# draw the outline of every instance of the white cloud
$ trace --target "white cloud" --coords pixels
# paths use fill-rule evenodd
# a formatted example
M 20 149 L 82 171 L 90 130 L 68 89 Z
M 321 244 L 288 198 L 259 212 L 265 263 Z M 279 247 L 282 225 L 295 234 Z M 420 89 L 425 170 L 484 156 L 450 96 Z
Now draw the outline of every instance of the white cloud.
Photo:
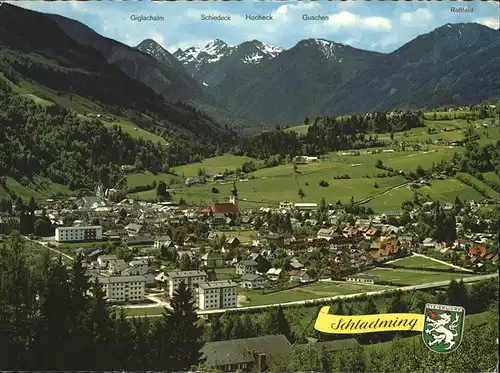
M 424 26 L 435 17 L 429 9 L 424 8 L 420 8 L 412 12 L 404 12 L 400 14 L 400 21 L 408 26 Z
M 378 50 L 381 49 L 386 49 L 391 46 L 400 45 L 401 41 L 398 37 L 393 35 L 388 35 L 390 36 L 385 37 L 380 40 L 378 40 L 372 44 L 370 45 L 370 49 Z
M 333 28 L 360 28 L 376 30 L 389 30 L 392 28 L 392 24 L 390 20 L 386 18 L 382 17 L 365 17 L 345 11 L 335 14 L 329 15 L 328 25 Z
M 484 18 L 480 19 L 476 19 L 475 22 L 479 23 L 491 28 L 495 29 L 499 29 L 500 27 L 500 22 L 498 18 Z

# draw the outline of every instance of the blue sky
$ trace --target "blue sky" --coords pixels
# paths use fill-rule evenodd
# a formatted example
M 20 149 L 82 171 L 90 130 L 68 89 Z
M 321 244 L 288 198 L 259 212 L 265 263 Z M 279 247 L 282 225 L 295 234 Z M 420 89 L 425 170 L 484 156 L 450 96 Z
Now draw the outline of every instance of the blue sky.
M 322 38 L 351 45 L 358 48 L 386 52 L 391 52 L 420 34 L 426 33 L 447 23 L 478 22 L 493 28 L 499 29 L 500 8 L 496 2 L 365 2 L 361 1 L 339 2 L 308 2 L 304 1 L 272 2 L 173 2 L 154 3 L 148 1 L 136 2 L 46 2 L 16 1 L 15 5 L 43 12 L 58 14 L 81 21 L 103 35 L 133 46 L 147 38 L 154 39 L 170 51 L 193 46 L 200 47 L 217 38 L 233 45 L 249 40 L 257 39 L 272 45 L 287 48 L 294 46 L 300 40 L 310 38 Z M 200 21 L 201 14 L 218 14 L 231 15 L 232 20 L 228 22 Z M 243 18 L 248 14 L 273 14 L 274 21 L 247 21 Z M 131 15 L 159 15 L 164 17 L 164 21 L 147 21 L 139 22 L 131 20 Z M 329 15 L 329 21 L 302 21 L 302 14 L 315 15 Z M 473 7 L 473 13 L 451 13 L 452 7 Z

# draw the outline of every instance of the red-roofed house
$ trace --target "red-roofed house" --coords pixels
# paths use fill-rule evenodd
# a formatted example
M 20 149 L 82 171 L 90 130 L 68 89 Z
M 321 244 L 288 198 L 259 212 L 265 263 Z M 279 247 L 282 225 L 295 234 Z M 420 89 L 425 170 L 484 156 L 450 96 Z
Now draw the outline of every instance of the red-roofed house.
M 203 214 L 210 214 L 212 211 L 212 207 L 210 206 L 202 206 L 199 208 L 199 212 Z
M 213 207 L 212 208 L 213 214 L 217 213 L 229 215 L 232 215 L 232 217 L 237 218 L 238 216 L 238 206 L 232 203 L 215 203 Z

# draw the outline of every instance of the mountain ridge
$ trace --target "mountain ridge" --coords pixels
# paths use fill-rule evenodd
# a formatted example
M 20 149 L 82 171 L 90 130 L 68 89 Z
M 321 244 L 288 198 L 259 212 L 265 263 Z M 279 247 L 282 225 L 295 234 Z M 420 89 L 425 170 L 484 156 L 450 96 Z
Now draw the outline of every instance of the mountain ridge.
M 189 48 L 173 53 L 185 66 L 190 64 L 189 73 L 204 86 L 219 103 L 238 115 L 273 126 L 282 123 L 298 123 L 306 116 L 333 115 L 400 108 L 423 108 L 457 104 L 468 104 L 499 97 L 494 85 L 499 81 L 497 76 L 492 76 L 492 83 L 487 82 L 487 71 L 493 71 L 495 58 L 495 44 L 498 40 L 499 31 L 477 23 L 447 23 L 414 38 L 390 53 L 373 52 L 322 38 L 311 38 L 300 40 L 291 48 L 282 50 L 271 58 L 263 59 L 257 64 L 243 64 L 241 60 L 235 60 L 235 53 L 219 53 L 220 58 L 205 63 L 186 61 L 180 53 L 197 49 Z M 219 39 L 215 39 L 221 48 L 227 48 L 227 44 Z M 476 95 L 467 91 L 467 86 L 475 88 Z M 257 41 L 243 42 L 234 48 Z M 406 80 L 412 83 L 405 87 Z M 475 76 L 481 77 L 475 82 Z

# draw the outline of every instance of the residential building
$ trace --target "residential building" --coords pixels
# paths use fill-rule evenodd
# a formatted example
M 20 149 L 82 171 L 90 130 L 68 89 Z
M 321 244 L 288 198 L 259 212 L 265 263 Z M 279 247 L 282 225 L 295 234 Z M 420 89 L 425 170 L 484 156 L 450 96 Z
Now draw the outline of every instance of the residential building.
M 258 253 L 250 253 L 246 259 L 256 261 L 257 265 L 256 271 L 260 273 L 266 273 L 267 271 L 271 266 L 271 265 L 268 259 L 267 259 L 262 255 Z
M 258 264 L 256 261 L 252 260 L 241 260 L 236 266 L 236 274 L 240 275 L 251 274 L 255 274 L 257 270 L 257 266 Z
M 192 270 L 190 271 L 177 271 L 167 272 L 168 280 L 168 284 L 169 296 L 172 297 L 177 289 L 181 282 L 184 282 L 190 290 L 194 293 L 196 292 L 196 288 L 199 284 L 207 281 L 208 276 L 206 272 L 197 270 Z
M 163 246 L 168 247 L 173 247 L 175 246 L 169 236 L 158 236 L 160 237 L 155 237 L 153 247 L 156 249 L 161 249 Z
M 302 283 L 305 283 L 313 281 L 313 280 L 309 274 L 304 270 L 290 270 L 289 275 L 290 281 L 298 281 Z
M 209 268 L 219 268 L 223 266 L 223 259 L 221 255 L 216 253 L 214 253 L 208 252 L 210 253 L 205 253 L 201 258 L 201 262 L 204 267 Z
M 109 261 L 108 266 L 108 272 L 111 274 L 121 274 L 121 272 L 129 267 L 127 263 L 124 260 L 120 259 L 116 259 L 118 260 L 113 260 Z
M 253 239 L 252 244 L 255 247 L 263 247 L 268 245 L 268 241 L 266 237 L 265 237 L 258 236 Z
M 276 281 L 282 279 L 284 279 L 288 274 L 283 269 L 279 268 L 270 268 L 266 273 L 267 278 L 271 281 Z
M 227 241 L 225 245 L 226 246 L 230 248 L 236 248 L 239 244 L 240 246 L 240 240 L 236 237 L 231 237 L 227 239 Z
M 332 237 L 334 233 L 334 230 L 330 228 L 323 228 L 318 231 L 317 236 L 318 239 L 322 239 L 331 240 Z
M 102 240 L 102 226 L 72 226 L 70 227 L 57 227 L 55 230 L 55 241 L 60 242 L 90 241 Z
M 140 301 L 145 299 L 145 290 L 146 280 L 145 276 L 112 276 L 108 277 L 102 276 L 98 276 L 97 279 L 102 284 L 106 300 L 113 302 Z
M 147 260 L 133 260 L 129 262 L 129 264 L 130 266 L 138 269 L 141 271 L 147 271 L 149 267 L 149 264 Z
M 114 261 L 118 260 L 117 256 L 115 255 L 102 255 L 97 258 L 98 265 L 99 263 L 100 268 L 107 268 L 109 264 L 110 261 Z
M 373 284 L 377 283 L 379 281 L 379 277 L 377 276 L 368 275 L 362 274 L 355 274 L 346 277 L 346 281 L 353 282 L 357 282 Z
M 237 307 L 237 285 L 234 281 L 222 280 L 221 281 L 203 282 L 199 284 L 198 295 L 198 306 L 200 310 L 233 308 Z
M 220 372 L 250 371 L 259 372 L 263 372 L 267 370 L 269 365 L 273 363 L 276 359 L 286 359 L 288 355 L 292 353 L 292 347 L 290 343 L 284 335 L 268 335 L 252 338 L 231 340 L 206 343 L 201 350 L 204 361 L 204 365 L 217 368 Z
M 268 280 L 264 277 L 260 275 L 256 274 L 246 274 L 241 277 L 242 281 L 240 285 L 243 287 L 250 289 L 262 289 L 266 288 L 268 284 Z
M 143 230 L 143 226 L 140 224 L 134 223 L 130 223 L 124 228 L 128 235 L 132 236 L 137 235 L 139 235 Z
M 274 247 L 283 248 L 284 246 L 284 240 L 283 236 L 276 234 L 269 234 L 265 236 L 265 237 L 268 243 L 271 247 L 274 246 Z
M 422 244 L 424 248 L 435 248 L 437 244 L 438 243 L 431 238 L 429 237 L 424 239 Z

